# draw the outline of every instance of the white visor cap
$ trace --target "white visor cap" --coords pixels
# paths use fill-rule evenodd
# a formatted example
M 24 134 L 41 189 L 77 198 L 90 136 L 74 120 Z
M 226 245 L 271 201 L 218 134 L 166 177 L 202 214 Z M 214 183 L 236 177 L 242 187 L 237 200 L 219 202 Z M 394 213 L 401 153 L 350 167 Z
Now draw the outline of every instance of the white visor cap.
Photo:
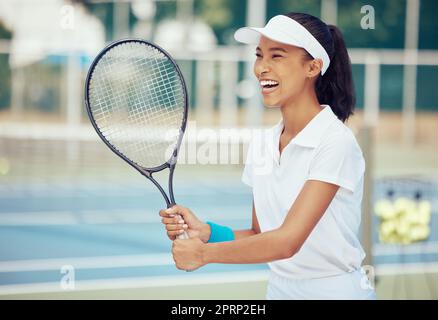
M 321 59 L 323 63 L 321 71 L 321 75 L 323 75 L 329 67 L 330 61 L 328 54 L 322 46 L 305 27 L 293 19 L 283 15 L 277 15 L 269 20 L 265 27 L 261 28 L 251 27 L 244 27 L 237 30 L 234 35 L 235 40 L 247 44 L 259 44 L 260 36 L 262 35 L 272 40 L 285 44 L 296 46 L 305 49 L 312 57 Z

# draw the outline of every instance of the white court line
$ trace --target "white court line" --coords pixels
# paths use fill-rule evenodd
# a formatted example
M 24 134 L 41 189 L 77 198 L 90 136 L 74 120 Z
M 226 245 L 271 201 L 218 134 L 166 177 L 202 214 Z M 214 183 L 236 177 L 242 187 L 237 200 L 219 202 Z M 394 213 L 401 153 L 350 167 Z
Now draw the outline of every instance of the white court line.
M 176 276 L 165 276 L 133 278 L 102 279 L 98 280 L 92 280 L 76 281 L 74 291 L 107 290 L 112 289 L 144 288 L 157 287 L 190 286 L 195 285 L 256 282 L 267 281 L 269 273 L 267 270 L 261 270 L 259 271 L 249 271 L 229 272 L 202 274 L 197 275 L 191 274 L 184 274 Z M 0 285 L 0 295 L 22 294 L 31 293 L 58 292 L 64 292 L 68 291 L 72 292 L 72 290 L 63 290 L 58 282 L 46 282 L 48 283 L 27 284 L 5 285 Z
M 173 265 L 174 263 L 173 259 L 170 253 L 164 253 L 160 254 L 134 255 L 107 256 L 95 257 L 79 257 L 50 259 L 34 259 L 22 260 L 0 261 L 0 272 L 19 272 L 34 271 L 57 270 L 61 270 L 62 266 L 72 265 L 75 269 L 95 269 L 133 267 L 142 267 L 166 265 Z
M 33 226 L 56 225 L 71 225 L 88 224 L 92 225 L 130 223 L 134 224 L 139 223 L 160 223 L 161 221 L 158 212 L 153 212 L 146 210 L 85 210 L 80 212 L 62 211 L 42 211 L 20 212 L 0 212 L 0 226 Z M 235 214 L 224 214 L 204 215 L 204 219 L 211 219 L 233 221 L 250 219 L 249 210 L 243 210 L 239 205 L 235 207 L 228 207 L 225 211 L 239 213 L 247 211 L 249 215 Z M 215 212 L 214 208 L 205 208 L 205 211 Z

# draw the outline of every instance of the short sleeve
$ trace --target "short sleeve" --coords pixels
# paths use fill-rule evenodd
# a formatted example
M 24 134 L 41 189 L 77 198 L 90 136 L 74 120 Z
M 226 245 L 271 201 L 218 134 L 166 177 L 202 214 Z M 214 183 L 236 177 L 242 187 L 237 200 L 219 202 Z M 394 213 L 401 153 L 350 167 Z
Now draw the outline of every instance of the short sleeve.
M 308 180 L 317 180 L 335 184 L 348 190 L 354 192 L 365 171 L 365 162 L 360 148 L 353 134 L 345 132 L 333 136 L 327 139 L 315 150 L 315 154 L 310 164 L 309 171 Z
M 253 146 L 252 140 L 249 144 L 244 168 L 241 179 L 243 183 L 251 187 L 252 189 L 253 183 L 253 169 L 252 162 L 253 164 L 252 158 L 252 154 L 253 154 L 252 150 Z

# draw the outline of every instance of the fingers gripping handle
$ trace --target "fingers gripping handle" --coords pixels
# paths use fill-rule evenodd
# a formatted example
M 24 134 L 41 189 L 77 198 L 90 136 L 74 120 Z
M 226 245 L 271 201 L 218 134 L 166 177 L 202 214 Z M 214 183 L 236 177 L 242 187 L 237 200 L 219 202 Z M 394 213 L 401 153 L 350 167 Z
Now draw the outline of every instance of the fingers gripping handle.
M 189 239 L 189 237 L 186 231 L 183 232 L 183 233 L 177 236 L 177 239 L 183 239 L 181 240 Z M 178 219 L 179 220 L 184 220 L 182 216 L 178 214 L 176 214 L 176 216 Z M 167 208 L 171 208 L 174 204 L 168 204 Z
M 177 236 L 178 239 L 183 239 L 181 240 L 189 239 L 189 237 L 186 231 L 183 231 L 185 232 Z M 177 215 L 178 218 L 182 220 L 183 220 L 183 219 L 181 215 Z
M 183 239 L 181 240 L 189 239 L 189 237 L 186 231 L 183 231 L 185 232 L 177 236 L 178 239 Z M 183 220 L 181 219 L 183 219 L 181 215 L 177 215 L 179 219 Z M 191 272 L 191 270 L 184 270 L 187 272 Z
M 179 239 L 183 239 L 181 240 L 189 239 L 189 237 L 186 231 L 185 230 L 184 232 L 176 237 Z M 178 220 L 183 220 L 183 217 L 180 215 L 176 215 L 178 218 Z M 185 270 L 186 272 L 190 272 L 192 270 Z M 169 208 L 172 206 L 170 205 L 167 207 Z

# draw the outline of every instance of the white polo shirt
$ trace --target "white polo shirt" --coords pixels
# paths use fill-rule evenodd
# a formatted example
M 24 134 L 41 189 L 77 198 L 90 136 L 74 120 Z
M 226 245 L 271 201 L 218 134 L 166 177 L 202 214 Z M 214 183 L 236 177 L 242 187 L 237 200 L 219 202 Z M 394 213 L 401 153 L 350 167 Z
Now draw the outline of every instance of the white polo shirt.
M 254 202 L 258 221 L 262 232 L 280 228 L 291 207 L 307 180 L 318 180 L 338 185 L 339 189 L 326 211 L 298 252 L 290 258 L 269 263 L 271 270 L 281 276 L 294 279 L 306 279 L 330 276 L 359 270 L 365 255 L 358 238 L 361 215 L 361 205 L 363 189 L 363 177 L 365 169 L 365 162 L 360 148 L 351 130 L 339 120 L 328 105 L 322 105 L 323 109 L 295 136 L 283 150 L 280 158 L 279 147 L 279 139 L 284 126 L 282 121 L 272 128 L 256 131 L 253 135 L 248 151 L 247 159 L 242 178 L 243 182 L 252 187 Z

